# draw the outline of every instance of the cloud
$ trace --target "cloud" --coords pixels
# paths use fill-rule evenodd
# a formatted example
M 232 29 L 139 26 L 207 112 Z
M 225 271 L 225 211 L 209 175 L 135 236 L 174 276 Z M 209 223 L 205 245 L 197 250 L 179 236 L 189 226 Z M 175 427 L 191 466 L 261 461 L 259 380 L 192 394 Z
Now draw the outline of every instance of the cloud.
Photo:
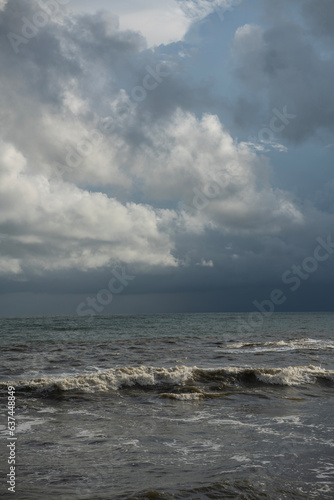
M 1 39 L 0 63 L 6 69 L 0 84 L 0 178 L 0 249 L 0 273 L 16 280 L 36 280 L 44 276 L 73 276 L 76 272 L 95 273 L 121 261 L 149 277 L 163 274 L 171 289 L 175 280 L 188 291 L 200 277 L 209 287 L 213 279 L 216 287 L 224 276 L 225 283 L 256 281 L 261 273 L 268 279 L 288 260 L 300 255 L 313 238 L 332 224 L 332 214 L 324 214 L 301 202 L 290 193 L 275 186 L 269 161 L 258 147 L 235 138 L 214 112 L 201 112 L 201 106 L 212 102 L 201 86 L 192 80 L 176 54 L 179 50 L 147 49 L 144 37 L 137 32 L 121 29 L 116 16 L 105 13 L 66 13 L 62 11 L 15 50 L 6 36 Z M 237 76 L 250 90 L 246 94 L 250 112 L 258 107 L 251 101 L 255 90 L 267 89 L 259 106 L 291 107 L 293 98 L 297 107 L 298 125 L 292 122 L 283 133 L 292 141 L 302 140 L 324 122 L 324 109 L 317 110 L 313 92 L 317 80 L 309 75 L 311 89 L 293 86 L 297 63 L 302 76 L 306 75 L 305 64 L 320 69 L 320 89 L 327 91 L 327 67 L 316 51 L 311 51 L 301 28 L 295 33 L 286 21 L 271 29 L 247 23 L 236 30 L 232 49 Z M 10 2 L 0 14 L 2 31 L 22 34 L 22 16 L 32 20 L 35 12 L 35 2 L 16 0 L 19 15 Z M 307 122 L 308 114 L 314 112 L 314 123 Z M 198 9 L 209 8 L 206 2 L 199 2 Z M 304 99 L 310 99 L 310 109 L 304 106 Z M 283 83 L 289 77 L 290 86 Z
M 207 261 L 204 259 L 202 259 L 201 262 L 196 264 L 196 266 L 210 267 L 214 267 L 213 261 L 211 260 Z
M 269 180 L 270 168 L 266 160 L 253 154 L 245 143 L 237 144 L 222 126 L 217 116 L 205 115 L 199 121 L 193 114 L 177 111 L 169 122 L 157 123 L 154 129 L 142 130 L 148 135 L 144 145 L 136 151 L 136 161 L 129 159 L 133 166 L 132 171 L 135 177 L 140 180 L 146 199 L 157 201 L 180 199 L 193 211 L 197 226 L 201 220 L 203 225 L 229 231 L 243 231 L 278 232 L 286 225 L 303 223 L 303 216 L 294 205 L 288 194 L 271 188 Z
M 319 2 L 315 0 L 308 0 L 302 4 L 302 11 L 309 25 L 312 29 L 315 34 L 333 39 L 334 35 L 334 3 L 330 0 L 323 0 L 320 5 Z
M 281 109 L 285 106 L 297 118 L 281 131 L 280 136 L 291 143 L 302 143 L 312 137 L 317 137 L 321 130 L 333 133 L 334 100 L 331 85 L 334 76 L 333 55 L 333 45 L 321 46 L 310 39 L 308 27 L 319 30 L 324 34 L 330 30 L 325 21 L 324 11 L 330 8 L 327 1 L 323 12 L 319 2 L 303 3 L 308 26 L 304 26 L 301 22 L 283 15 L 284 9 L 283 3 L 280 15 L 268 14 L 268 24 L 266 28 L 253 24 L 243 25 L 236 30 L 232 46 L 232 51 L 235 67 L 235 75 L 243 84 L 244 91 L 239 97 L 250 103 L 259 103 L 251 97 L 256 89 L 257 94 L 262 93 L 261 115 L 257 115 L 260 130 L 265 108 L 269 120 L 273 109 Z M 265 7 L 270 11 L 278 6 L 273 6 Z
M 223 17 L 223 12 L 230 9 L 235 6 L 239 4 L 241 0 L 177 0 L 182 10 L 188 18 L 194 21 L 198 21 L 203 19 L 214 12 L 215 12 Z
M 99 10 L 111 11 L 119 17 L 121 29 L 139 32 L 146 38 L 149 47 L 159 46 L 161 44 L 168 44 L 182 40 L 189 29 L 192 23 L 199 21 L 214 12 L 222 16 L 224 11 L 239 3 L 241 0 L 161 0 L 157 2 L 154 0 L 132 0 L 125 2 L 121 0 L 113 0 L 112 4 L 106 0 L 97 0 L 93 3 L 87 0 L 71 0 L 71 7 L 80 12 L 86 12 L 95 13 Z
M 153 0 L 133 0 L 125 2 L 116 0 L 111 3 L 105 0 L 98 0 L 93 3 L 89 1 L 77 0 L 71 0 L 71 7 L 77 11 L 93 14 L 100 10 L 111 11 L 119 17 L 121 30 L 130 30 L 134 32 L 140 32 L 146 39 L 149 47 L 181 40 L 188 29 L 189 25 L 189 21 L 180 9 L 176 0 L 162 0 L 158 3 Z
M 170 210 L 156 210 L 146 205 L 129 202 L 124 205 L 102 193 L 92 193 L 78 188 L 72 184 L 50 182 L 45 176 L 28 174 L 26 159 L 12 145 L 1 143 L 1 167 L 1 206 L 0 227 L 8 233 L 1 246 L 4 257 L 0 264 L 2 273 L 18 273 L 19 271 L 38 272 L 69 268 L 85 270 L 102 267 L 119 260 L 126 263 L 142 263 L 152 266 L 176 266 L 176 261 L 171 254 L 173 246 L 165 226 L 171 226 L 175 213 Z M 15 255 L 15 259 L 9 259 L 10 255 Z
M 207 228 L 235 233 L 278 234 L 287 227 L 302 224 L 303 218 L 286 193 L 271 189 L 266 180 L 261 187 L 258 183 L 258 173 L 267 174 L 268 164 L 257 159 L 243 144 L 237 146 L 222 128 L 217 117 L 205 115 L 200 122 L 191 114 L 178 111 L 171 122 L 151 130 L 144 130 L 147 140 L 143 146 L 124 159 L 131 164 L 127 176 L 134 185 L 139 181 L 145 203 L 121 202 L 101 192 L 90 192 L 75 185 L 76 170 L 71 183 L 30 171 L 26 157 L 12 145 L 3 142 L 1 149 L 1 207 L 0 230 L 7 231 L 8 238 L 3 244 L 4 253 L 17 255 L 16 260 L 7 264 L 7 272 L 19 272 L 18 262 L 22 271 L 37 272 L 68 268 L 85 270 L 109 265 L 114 261 L 164 267 L 177 265 L 176 233 L 182 229 L 185 239 L 187 234 L 204 234 Z M 183 211 L 159 208 L 164 201 L 178 200 L 185 196 L 194 210 L 190 215 Z M 120 149 L 126 151 L 127 143 L 120 143 Z M 215 189 L 213 200 L 210 187 Z M 206 210 L 201 210 L 203 202 Z

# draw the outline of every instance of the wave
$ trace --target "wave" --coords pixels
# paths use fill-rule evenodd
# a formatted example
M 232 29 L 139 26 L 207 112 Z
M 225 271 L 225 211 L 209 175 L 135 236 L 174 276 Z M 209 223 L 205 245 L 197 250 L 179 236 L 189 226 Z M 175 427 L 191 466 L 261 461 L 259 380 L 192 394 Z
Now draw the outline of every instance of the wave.
M 295 339 L 287 341 L 269 342 L 271 341 L 263 342 L 244 342 L 234 343 L 219 349 L 217 351 L 226 353 L 243 352 L 263 352 L 274 351 L 297 350 L 321 350 L 334 349 L 334 342 L 330 341 L 325 341 L 308 338 L 302 338 L 300 339 Z
M 330 385 L 334 382 L 334 372 L 310 365 L 308 366 L 294 366 L 274 368 L 246 367 L 236 367 L 232 366 L 216 369 L 204 369 L 196 367 L 178 366 L 170 368 L 154 367 L 147 366 L 118 368 L 66 377 L 46 377 L 0 384 L 3 389 L 9 385 L 14 385 L 18 391 L 38 392 L 43 394 L 64 393 L 73 391 L 83 393 L 93 393 L 124 390 L 134 388 L 144 390 L 158 390 L 160 394 L 177 399 L 181 399 L 179 392 L 193 395 L 183 397 L 183 399 L 194 399 L 216 394 L 222 391 L 245 386 L 271 385 L 286 386 L 297 386 L 320 383 Z

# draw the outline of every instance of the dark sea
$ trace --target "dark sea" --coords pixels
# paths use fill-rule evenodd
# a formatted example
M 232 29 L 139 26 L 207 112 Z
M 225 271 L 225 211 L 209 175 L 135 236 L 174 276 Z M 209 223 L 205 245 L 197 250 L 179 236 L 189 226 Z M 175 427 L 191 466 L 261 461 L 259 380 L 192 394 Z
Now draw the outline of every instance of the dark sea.
M 77 317 L 0 318 L 0 374 L 1 378 L 0 451 L 0 497 L 32 500 L 57 499 L 162 499 L 334 499 L 334 313 L 273 314 L 257 326 L 245 328 L 248 314 L 174 314 L 96 317 L 92 321 Z M 7 425 L 7 387 L 15 386 L 16 493 L 7 491 L 9 429 Z

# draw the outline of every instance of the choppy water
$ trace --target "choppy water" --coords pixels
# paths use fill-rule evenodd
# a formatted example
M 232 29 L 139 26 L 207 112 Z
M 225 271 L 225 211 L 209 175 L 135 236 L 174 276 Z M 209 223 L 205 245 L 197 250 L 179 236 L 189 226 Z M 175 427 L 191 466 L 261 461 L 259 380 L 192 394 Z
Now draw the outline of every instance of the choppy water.
M 334 361 L 333 314 L 275 314 L 265 320 L 261 327 L 247 332 L 243 326 L 248 315 L 226 314 L 200 314 L 102 317 L 90 322 L 82 318 L 16 318 L 0 319 L 1 450 L 5 450 L 8 434 L 6 427 L 6 392 L 9 383 L 17 388 L 17 477 L 16 498 L 21 499 L 193 499 L 297 499 L 301 498 L 330 499 L 334 498 Z M 1 457 L 1 476 L 0 495 L 6 495 L 5 475 L 8 469 L 5 452 Z

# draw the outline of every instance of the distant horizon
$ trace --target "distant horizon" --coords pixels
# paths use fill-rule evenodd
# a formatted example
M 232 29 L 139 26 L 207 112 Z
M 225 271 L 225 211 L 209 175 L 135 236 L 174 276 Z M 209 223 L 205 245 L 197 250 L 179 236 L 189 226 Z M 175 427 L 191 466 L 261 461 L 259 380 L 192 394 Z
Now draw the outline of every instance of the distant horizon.
M 170 311 L 171 312 L 148 312 L 142 313 L 138 312 L 134 313 L 120 313 L 98 314 L 96 315 L 95 319 L 102 318 L 107 318 L 115 316 L 148 316 L 171 315 L 199 315 L 220 314 L 224 315 L 233 314 L 237 315 L 238 314 L 246 315 L 254 311 L 204 311 L 200 312 L 194 311 L 181 311 L 174 312 Z M 76 314 L 37 314 L 35 315 L 24 315 L 10 316 L 0 315 L 0 318 L 4 319 L 27 318 L 59 317 L 68 318 L 79 318 Z M 300 310 L 295 310 L 293 311 L 274 311 L 271 315 L 282 314 L 334 314 L 334 310 L 316 310 L 312 311 Z M 94 320 L 90 321 L 90 323 L 93 324 Z M 81 318 L 84 322 L 86 318 Z M 265 319 L 270 320 L 270 317 Z

